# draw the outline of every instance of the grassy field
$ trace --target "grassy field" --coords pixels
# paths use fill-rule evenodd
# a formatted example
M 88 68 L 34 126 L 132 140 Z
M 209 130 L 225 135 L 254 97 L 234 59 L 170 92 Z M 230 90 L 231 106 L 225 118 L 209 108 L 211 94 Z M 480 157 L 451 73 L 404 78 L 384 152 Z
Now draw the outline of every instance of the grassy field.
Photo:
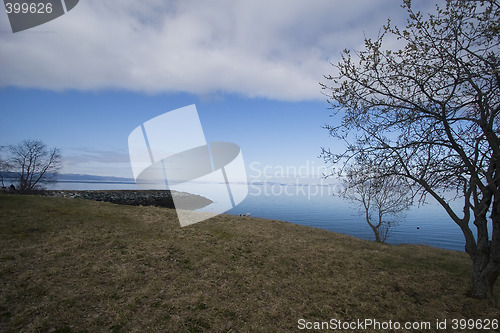
M 386 246 L 327 231 L 278 221 L 222 215 L 188 227 L 180 228 L 174 211 L 166 208 L 121 206 L 107 203 L 71 199 L 34 196 L 0 195 L 0 332 L 298 332 L 298 320 L 325 321 L 332 319 L 347 321 L 369 318 L 381 321 L 430 321 L 434 332 L 436 319 L 447 320 L 448 331 L 452 331 L 450 320 L 456 318 L 498 318 L 500 311 L 498 285 L 495 301 L 477 300 L 466 297 L 470 266 L 469 258 L 463 253 L 415 245 Z

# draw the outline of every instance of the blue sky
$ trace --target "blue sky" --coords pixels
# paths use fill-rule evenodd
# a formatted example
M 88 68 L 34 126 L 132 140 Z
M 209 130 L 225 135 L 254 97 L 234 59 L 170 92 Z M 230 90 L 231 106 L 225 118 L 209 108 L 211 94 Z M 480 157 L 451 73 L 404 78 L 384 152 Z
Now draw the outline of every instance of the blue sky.
M 127 177 L 132 177 L 128 156 L 127 137 L 133 129 L 147 120 L 171 110 L 195 103 L 208 141 L 229 141 L 240 145 L 247 166 L 257 163 L 261 166 L 323 165 L 318 157 L 321 146 L 336 147 L 342 144 L 331 139 L 321 125 L 332 121 L 325 96 L 321 93 L 319 82 L 325 82 L 322 75 L 334 73 L 330 63 L 338 61 L 343 49 L 361 50 L 364 35 L 374 38 L 388 18 L 401 27 L 405 21 L 405 13 L 397 0 L 305 1 L 190 1 L 82 0 L 72 11 L 51 22 L 23 32 L 12 34 L 5 12 L 0 13 L 0 145 L 15 144 L 27 138 L 40 139 L 49 145 L 61 148 L 65 160 L 62 172 Z M 430 3 L 414 1 L 419 7 Z
M 320 126 L 329 119 L 325 101 L 288 102 L 228 95 L 211 99 L 202 99 L 191 94 L 176 93 L 172 94 L 165 93 L 152 95 L 136 92 L 121 91 L 87 92 L 74 91 L 54 92 L 32 89 L 5 88 L 0 91 L 0 109 L 8 111 L 0 125 L 3 144 L 19 142 L 26 138 L 39 138 L 49 145 L 61 148 L 65 162 L 64 172 L 131 177 L 128 154 L 127 138 L 133 129 L 148 120 L 165 112 L 191 104 L 196 104 L 207 141 L 225 141 L 237 143 L 241 147 L 246 164 L 257 162 L 262 165 L 300 165 L 312 160 L 320 166 L 321 160 L 317 159 L 321 145 L 331 144 L 327 133 Z

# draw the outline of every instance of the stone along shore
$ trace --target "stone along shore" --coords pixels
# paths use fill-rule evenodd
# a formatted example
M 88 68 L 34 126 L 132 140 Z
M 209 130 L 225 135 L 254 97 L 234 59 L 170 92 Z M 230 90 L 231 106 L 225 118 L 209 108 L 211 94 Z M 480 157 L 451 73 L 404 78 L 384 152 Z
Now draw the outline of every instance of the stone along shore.
M 192 209 L 202 208 L 213 202 L 205 197 L 184 192 L 171 191 L 165 190 L 87 190 L 83 191 L 69 190 L 52 190 L 43 192 L 48 196 L 71 198 L 77 198 L 96 201 L 101 201 L 119 204 L 138 206 L 153 206 L 171 208 L 175 208 L 173 200 L 173 195 L 178 200 L 182 200 L 182 206 Z

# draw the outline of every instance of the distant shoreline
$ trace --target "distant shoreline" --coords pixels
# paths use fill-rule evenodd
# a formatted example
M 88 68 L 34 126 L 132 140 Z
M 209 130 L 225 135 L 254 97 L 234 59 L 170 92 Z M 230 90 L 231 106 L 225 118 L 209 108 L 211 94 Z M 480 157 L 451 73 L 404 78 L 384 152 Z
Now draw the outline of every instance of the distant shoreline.
M 92 184 L 96 183 L 101 184 L 136 184 L 133 180 L 129 181 L 125 180 L 115 180 L 117 181 L 111 180 L 104 181 L 102 180 L 58 180 L 54 183 L 85 183 Z

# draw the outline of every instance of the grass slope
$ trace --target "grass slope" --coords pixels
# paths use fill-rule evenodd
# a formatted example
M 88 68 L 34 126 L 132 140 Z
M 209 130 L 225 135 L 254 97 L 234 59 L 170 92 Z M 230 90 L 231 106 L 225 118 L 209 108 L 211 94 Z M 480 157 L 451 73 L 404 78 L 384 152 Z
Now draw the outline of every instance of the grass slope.
M 422 246 L 386 246 L 326 231 L 279 221 L 222 215 L 188 227 L 180 228 L 174 211 L 166 208 L 122 206 L 107 203 L 70 199 L 33 196 L 1 195 L 0 200 L 0 332 L 127 332 L 131 331 L 152 332 L 296 332 L 298 320 L 327 321 L 333 318 L 346 321 L 369 318 L 385 321 L 432 321 L 456 318 L 499 318 L 498 285 L 496 289 L 496 301 L 481 301 L 465 297 L 471 264 L 466 254 Z

